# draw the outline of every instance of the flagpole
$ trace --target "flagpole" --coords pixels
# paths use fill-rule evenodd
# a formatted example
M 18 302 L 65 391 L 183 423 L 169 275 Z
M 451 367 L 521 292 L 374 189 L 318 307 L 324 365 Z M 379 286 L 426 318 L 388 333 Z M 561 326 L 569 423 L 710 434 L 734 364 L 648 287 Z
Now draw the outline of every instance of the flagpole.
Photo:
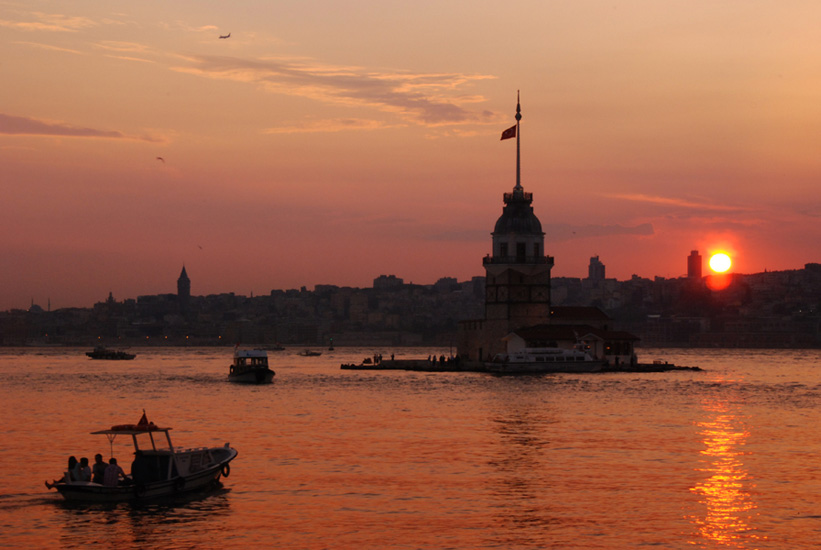
M 517 96 L 516 121 L 517 156 L 516 154 L 516 184 L 515 189 L 520 190 L 522 189 L 521 184 L 521 176 L 520 153 L 520 128 L 521 112 L 519 96 L 519 92 L 517 89 Z

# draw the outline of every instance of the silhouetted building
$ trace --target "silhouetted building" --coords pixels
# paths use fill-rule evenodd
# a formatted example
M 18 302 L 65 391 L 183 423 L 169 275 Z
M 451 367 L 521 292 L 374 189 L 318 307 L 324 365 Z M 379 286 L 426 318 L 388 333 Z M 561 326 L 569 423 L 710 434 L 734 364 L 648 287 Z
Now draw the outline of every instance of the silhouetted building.
M 399 278 L 394 275 L 381 275 L 373 280 L 373 288 L 378 290 L 397 289 L 402 287 L 404 283 L 403 279 Z
M 588 270 L 588 276 L 589 280 L 595 283 L 600 282 L 605 280 L 605 265 L 599 260 L 599 256 L 597 255 L 590 258 L 590 262 Z
M 459 325 L 458 340 L 458 355 L 467 362 L 484 361 L 510 350 L 512 341 L 514 346 L 546 345 L 572 348 L 578 344 L 582 345 L 597 358 L 613 361 L 634 361 L 633 346 L 638 339 L 629 333 L 614 333 L 607 323 L 609 318 L 597 308 L 551 308 L 551 270 L 554 264 L 553 257 L 544 255 L 544 232 L 532 206 L 532 194 L 523 192 L 520 175 L 519 133 L 520 107 L 517 102 L 515 135 L 517 139 L 517 163 L 516 183 L 512 192 L 502 195 L 505 205 L 492 234 L 493 253 L 483 258 L 486 273 L 485 290 L 485 319 L 461 321 Z M 595 275 L 604 281 L 604 267 L 595 256 Z
M 505 344 L 502 338 L 513 330 L 543 322 L 550 316 L 550 275 L 554 258 L 544 255 L 544 235 L 541 224 L 532 207 L 532 193 L 525 193 L 521 184 L 519 134 L 518 128 L 521 117 L 521 108 L 517 101 L 516 126 L 517 153 L 516 162 L 516 183 L 512 191 L 503 195 L 504 207 L 492 233 L 492 254 L 483 259 L 486 274 L 485 287 L 485 318 L 477 321 L 465 321 L 460 326 L 459 354 L 479 360 L 505 351 Z
M 180 311 L 183 313 L 187 312 L 190 300 L 190 280 L 186 272 L 185 266 L 183 266 L 181 273 L 177 281 L 177 295 Z
M 702 257 L 697 250 L 693 250 L 690 255 L 687 259 L 687 278 L 694 278 L 698 279 L 702 278 L 703 264 Z

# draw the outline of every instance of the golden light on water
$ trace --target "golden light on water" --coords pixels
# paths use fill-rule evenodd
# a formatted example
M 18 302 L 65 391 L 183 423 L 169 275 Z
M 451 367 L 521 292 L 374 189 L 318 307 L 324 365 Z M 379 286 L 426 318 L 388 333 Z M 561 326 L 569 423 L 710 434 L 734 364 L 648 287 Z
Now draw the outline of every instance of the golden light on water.
M 706 403 L 705 408 L 710 414 L 708 418 L 698 424 L 705 448 L 701 451 L 706 465 L 698 470 L 709 476 L 690 489 L 700 496 L 699 501 L 705 508 L 705 515 L 691 518 L 700 537 L 729 548 L 747 548 L 750 541 L 760 539 L 750 522 L 756 505 L 748 490 L 755 486 L 745 469 L 743 447 L 749 434 L 744 428 L 739 418 L 724 403 Z

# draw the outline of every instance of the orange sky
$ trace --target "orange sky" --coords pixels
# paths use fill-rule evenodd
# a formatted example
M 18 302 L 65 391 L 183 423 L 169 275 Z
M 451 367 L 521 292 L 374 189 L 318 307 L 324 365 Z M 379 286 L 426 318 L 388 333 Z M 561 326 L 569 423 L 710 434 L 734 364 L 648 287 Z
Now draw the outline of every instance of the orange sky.
M 394 274 L 407 282 L 432 283 L 444 275 L 464 280 L 483 273 L 481 258 L 490 251 L 490 233 L 502 209 L 502 195 L 515 185 L 515 141 L 499 141 L 500 132 L 514 123 L 516 90 L 522 94 L 522 182 L 546 231 L 546 252 L 555 257 L 554 276 L 585 277 L 590 256 L 599 255 L 611 278 L 683 276 L 690 249 L 730 251 L 736 272 L 794 269 L 819 259 L 821 96 L 821 6 L 815 2 L 683 1 L 357 1 L 120 2 L 0 0 L 0 185 L 0 310 L 39 305 L 87 307 L 113 293 L 116 299 L 176 291 L 176 278 L 185 263 L 195 295 L 225 292 L 267 294 L 273 289 L 330 284 L 368 287 L 379 274 Z

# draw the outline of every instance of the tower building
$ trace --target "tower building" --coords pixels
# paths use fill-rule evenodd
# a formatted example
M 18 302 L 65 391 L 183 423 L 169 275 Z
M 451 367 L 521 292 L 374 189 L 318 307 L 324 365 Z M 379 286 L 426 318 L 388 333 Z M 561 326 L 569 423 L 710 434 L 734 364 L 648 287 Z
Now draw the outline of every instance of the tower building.
M 462 335 L 466 347 L 474 347 L 472 355 L 466 350 L 460 352 L 478 357 L 503 351 L 504 343 L 501 339 L 512 330 L 544 322 L 550 316 L 550 274 L 553 264 L 553 258 L 544 254 L 544 235 L 541 224 L 532 207 L 532 193 L 525 192 L 521 182 L 520 128 L 521 114 L 520 103 L 517 98 L 516 125 L 503 132 L 501 140 L 516 137 L 516 181 L 512 191 L 503 195 L 504 208 L 492 232 L 492 254 L 485 257 L 483 261 L 486 277 L 485 318 Z
M 458 354 L 465 364 L 481 364 L 497 356 L 530 348 L 551 348 L 578 349 L 580 345 L 593 357 L 615 363 L 635 360 L 633 345 L 636 338 L 628 333 L 613 331 L 610 326 L 611 319 L 596 307 L 551 307 L 551 271 L 555 260 L 544 253 L 544 234 L 541 223 L 534 212 L 532 193 L 525 192 L 521 182 L 520 128 L 521 108 L 517 97 L 516 125 L 504 131 L 501 140 L 516 137 L 516 181 L 512 191 L 503 195 L 504 207 L 492 233 L 492 252 L 483 259 L 486 276 L 485 318 L 460 321 L 457 342 Z M 597 257 L 591 258 L 590 278 L 604 281 L 604 266 Z
M 605 265 L 599 260 L 599 256 L 597 255 L 590 258 L 590 261 L 588 271 L 588 278 L 591 282 L 596 283 L 601 282 L 605 280 Z
M 702 274 L 703 264 L 702 257 L 697 250 L 692 250 L 690 255 L 687 259 L 687 278 L 702 279 Z
M 187 311 L 190 298 L 190 280 L 186 272 L 185 266 L 183 266 L 181 273 L 177 281 L 177 296 L 180 310 L 183 314 Z

